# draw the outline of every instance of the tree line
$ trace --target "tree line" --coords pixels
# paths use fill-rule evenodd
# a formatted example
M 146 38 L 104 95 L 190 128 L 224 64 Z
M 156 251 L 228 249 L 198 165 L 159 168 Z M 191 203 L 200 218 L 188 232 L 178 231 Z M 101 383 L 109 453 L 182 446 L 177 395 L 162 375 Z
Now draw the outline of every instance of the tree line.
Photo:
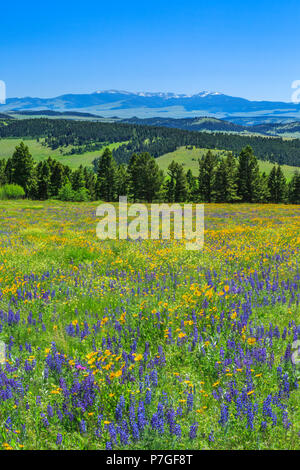
M 300 204 L 300 174 L 297 170 L 288 184 L 280 165 L 274 165 L 269 175 L 260 172 L 257 158 L 250 146 L 243 148 L 237 159 L 230 151 L 223 157 L 217 156 L 210 150 L 199 159 L 199 171 L 197 176 L 192 175 L 191 169 L 185 172 L 183 165 L 173 161 L 169 165 L 166 176 L 159 167 L 154 157 L 147 152 L 132 153 L 128 165 L 118 164 L 109 148 L 105 149 L 103 153 L 94 163 L 94 169 L 81 166 L 74 170 L 50 157 L 36 164 L 27 147 L 22 141 L 8 160 L 0 160 L 0 186 L 14 184 L 22 187 L 27 198 L 42 200 L 53 198 L 82 201 L 92 200 L 117 201 L 120 196 L 128 196 L 129 200 L 151 202 L 157 201 L 176 202 L 203 202 L 232 203 L 236 202 L 251 203 L 289 203 Z
M 243 148 L 249 145 L 253 148 L 255 154 L 259 159 L 294 166 L 299 166 L 300 158 L 300 139 L 285 140 L 279 137 L 267 137 L 252 135 L 242 135 L 219 132 L 215 133 L 191 131 L 166 127 L 115 122 L 74 121 L 66 119 L 33 118 L 31 119 L 0 121 L 0 138 L 8 138 L 12 137 L 23 138 L 42 139 L 43 144 L 54 150 L 59 149 L 64 153 L 82 153 L 93 150 L 99 150 L 106 143 L 118 142 L 123 144 L 113 150 L 113 156 L 118 163 L 124 163 L 128 164 L 132 154 L 148 152 L 156 158 L 166 153 L 172 152 L 181 146 L 193 145 L 197 148 L 220 149 L 231 151 L 237 157 Z

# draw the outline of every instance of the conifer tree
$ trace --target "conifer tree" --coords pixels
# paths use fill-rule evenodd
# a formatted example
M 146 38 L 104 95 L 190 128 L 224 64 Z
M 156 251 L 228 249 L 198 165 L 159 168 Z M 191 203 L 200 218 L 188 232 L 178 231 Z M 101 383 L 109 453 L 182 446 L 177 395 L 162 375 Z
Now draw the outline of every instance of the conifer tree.
M 49 198 L 51 193 L 51 177 L 50 168 L 49 164 L 47 160 L 44 161 L 39 163 L 37 167 L 37 193 L 38 199 L 45 200 Z
M 15 149 L 10 162 L 10 170 L 9 168 L 10 176 L 10 182 L 20 185 L 24 189 L 26 196 L 29 194 L 31 185 L 33 184 L 34 165 L 34 161 L 29 151 L 28 147 L 22 141 Z
M 287 182 L 280 165 L 274 165 L 269 175 L 268 180 L 269 196 L 269 200 L 274 203 L 281 203 L 286 201 L 287 195 Z
M 228 197 L 227 193 L 228 183 L 228 177 L 227 168 L 224 158 L 223 160 L 222 158 L 217 167 L 215 175 L 214 187 L 213 194 L 213 198 L 215 202 L 220 203 L 227 202 Z
M 256 179 L 254 195 L 253 200 L 252 202 L 261 203 L 265 203 L 269 201 L 270 196 L 268 184 L 268 177 L 264 171 L 261 175 L 260 172 L 258 176 Z
M 163 182 L 163 173 L 159 168 L 155 160 L 148 152 L 146 152 L 139 154 L 133 154 L 129 162 L 128 171 L 130 184 L 129 190 L 130 194 L 134 200 L 138 200 L 151 202 L 158 196 Z
M 7 184 L 11 184 L 13 181 L 13 174 L 12 161 L 12 157 L 9 157 L 7 160 L 5 168 L 5 180 Z
M 255 156 L 251 147 L 247 146 L 240 152 L 239 159 L 237 179 L 238 187 L 238 195 L 242 202 L 254 202 L 260 198 L 259 186 L 260 180 L 260 176 L 258 162 Z
M 59 162 L 52 160 L 50 168 L 51 172 L 50 179 L 51 192 L 51 196 L 57 196 L 60 188 L 66 184 L 68 180 L 66 178 L 63 165 Z
M 85 187 L 87 190 L 90 196 L 91 201 L 96 199 L 96 188 L 97 178 L 95 173 L 92 168 L 84 167 L 84 175 Z
M 237 166 L 236 159 L 232 153 L 233 152 L 228 152 L 226 158 L 225 162 L 226 164 L 227 184 L 226 195 L 226 202 L 230 202 L 229 203 L 238 201 L 239 197 L 237 193 L 238 189 L 237 180 Z
M 287 193 L 287 184 L 286 179 L 283 173 L 282 169 L 280 165 L 278 165 L 276 173 L 277 196 L 277 198 L 276 203 L 282 203 L 286 201 Z
M 117 192 L 117 166 L 110 149 L 106 148 L 101 156 L 98 161 L 97 170 L 96 196 L 98 200 L 99 199 L 112 202 L 117 200 L 118 195 Z
M 200 201 L 205 202 L 212 202 L 213 197 L 214 185 L 215 172 L 217 160 L 215 155 L 209 150 L 199 161 L 199 166 L 198 189 L 198 193 Z
M 121 164 L 118 166 L 117 175 L 117 192 L 118 196 L 125 196 L 128 194 L 129 180 L 129 176 L 127 170 L 127 168 L 125 164 Z
M 188 197 L 188 188 L 186 176 L 182 165 L 177 163 L 173 160 L 169 166 L 168 169 L 167 194 L 166 192 L 168 202 L 185 202 Z
M 6 176 L 6 171 L 5 173 L 6 167 L 6 161 L 5 159 L 1 159 L 0 162 L 0 186 L 5 184 L 7 183 Z
M 78 169 L 73 172 L 72 179 L 72 188 L 74 191 L 78 191 L 85 187 L 85 182 L 83 166 L 81 164 Z
M 288 192 L 289 202 L 293 204 L 300 204 L 300 173 L 297 169 L 294 174 L 289 184 L 288 188 Z
M 192 173 L 191 169 L 189 169 L 186 174 L 187 185 L 188 189 L 188 200 L 191 201 L 195 201 L 197 198 L 197 180 L 195 176 Z
M 271 202 L 275 203 L 277 200 L 277 191 L 276 172 L 276 165 L 274 165 L 271 170 L 268 177 L 268 181 L 269 197 L 270 202 Z

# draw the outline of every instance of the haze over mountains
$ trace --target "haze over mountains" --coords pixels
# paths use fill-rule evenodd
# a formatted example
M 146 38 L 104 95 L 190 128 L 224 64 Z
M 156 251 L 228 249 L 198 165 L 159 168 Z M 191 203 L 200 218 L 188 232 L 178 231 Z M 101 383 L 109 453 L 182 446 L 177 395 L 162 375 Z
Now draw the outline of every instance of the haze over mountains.
M 133 92 L 114 90 L 99 91 L 89 94 L 67 94 L 52 98 L 25 97 L 21 98 L 8 98 L 5 104 L 0 105 L 0 114 L 11 111 L 50 110 L 63 112 L 72 111 L 90 113 L 107 117 L 130 118 L 134 116 L 140 118 L 164 117 L 171 118 L 186 118 L 206 116 L 229 120 L 237 124 L 247 125 L 258 124 L 263 122 L 274 123 L 300 120 L 300 105 L 291 102 L 253 101 L 242 98 L 229 96 L 218 92 L 209 92 L 203 91 L 193 95 L 169 93 Z

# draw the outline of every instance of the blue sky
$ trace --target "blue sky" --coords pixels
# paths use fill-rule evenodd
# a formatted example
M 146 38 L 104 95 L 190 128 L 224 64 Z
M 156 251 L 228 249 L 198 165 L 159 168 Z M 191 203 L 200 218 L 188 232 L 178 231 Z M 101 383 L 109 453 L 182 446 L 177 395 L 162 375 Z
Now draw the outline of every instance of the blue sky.
M 186 1 L 144 0 L 136 1 L 60 1 L 54 0 L 45 3 L 30 1 L 1 2 L 0 48 L 0 79 L 6 82 L 8 97 L 19 96 L 51 97 L 66 93 L 86 93 L 106 89 L 120 89 L 132 91 L 166 91 L 188 93 L 196 93 L 203 90 L 217 91 L 250 99 L 291 101 L 291 82 L 300 78 L 299 48 L 300 44 L 300 2 L 295 0 L 284 2 L 276 0 L 244 1 L 229 0 L 211 2 L 198 0 Z

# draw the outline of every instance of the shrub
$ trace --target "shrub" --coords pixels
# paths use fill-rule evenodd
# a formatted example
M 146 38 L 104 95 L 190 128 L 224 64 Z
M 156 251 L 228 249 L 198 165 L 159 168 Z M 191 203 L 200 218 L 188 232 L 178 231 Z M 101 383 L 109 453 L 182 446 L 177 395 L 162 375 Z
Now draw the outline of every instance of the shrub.
M 6 184 L 2 186 L 0 186 L 0 200 L 13 199 L 20 199 L 25 197 L 25 193 L 24 189 L 20 186 L 16 184 Z
M 66 201 L 85 202 L 90 200 L 89 191 L 85 188 L 81 188 L 77 191 L 74 191 L 70 183 L 68 183 L 62 187 L 59 192 L 57 197 L 59 200 Z
M 80 188 L 79 190 L 74 192 L 74 198 L 73 200 L 77 202 L 85 202 L 90 200 L 90 196 L 88 190 L 85 188 Z
M 70 183 L 67 183 L 61 188 L 60 189 L 57 196 L 59 200 L 66 201 L 73 201 L 74 196 L 74 192 Z

